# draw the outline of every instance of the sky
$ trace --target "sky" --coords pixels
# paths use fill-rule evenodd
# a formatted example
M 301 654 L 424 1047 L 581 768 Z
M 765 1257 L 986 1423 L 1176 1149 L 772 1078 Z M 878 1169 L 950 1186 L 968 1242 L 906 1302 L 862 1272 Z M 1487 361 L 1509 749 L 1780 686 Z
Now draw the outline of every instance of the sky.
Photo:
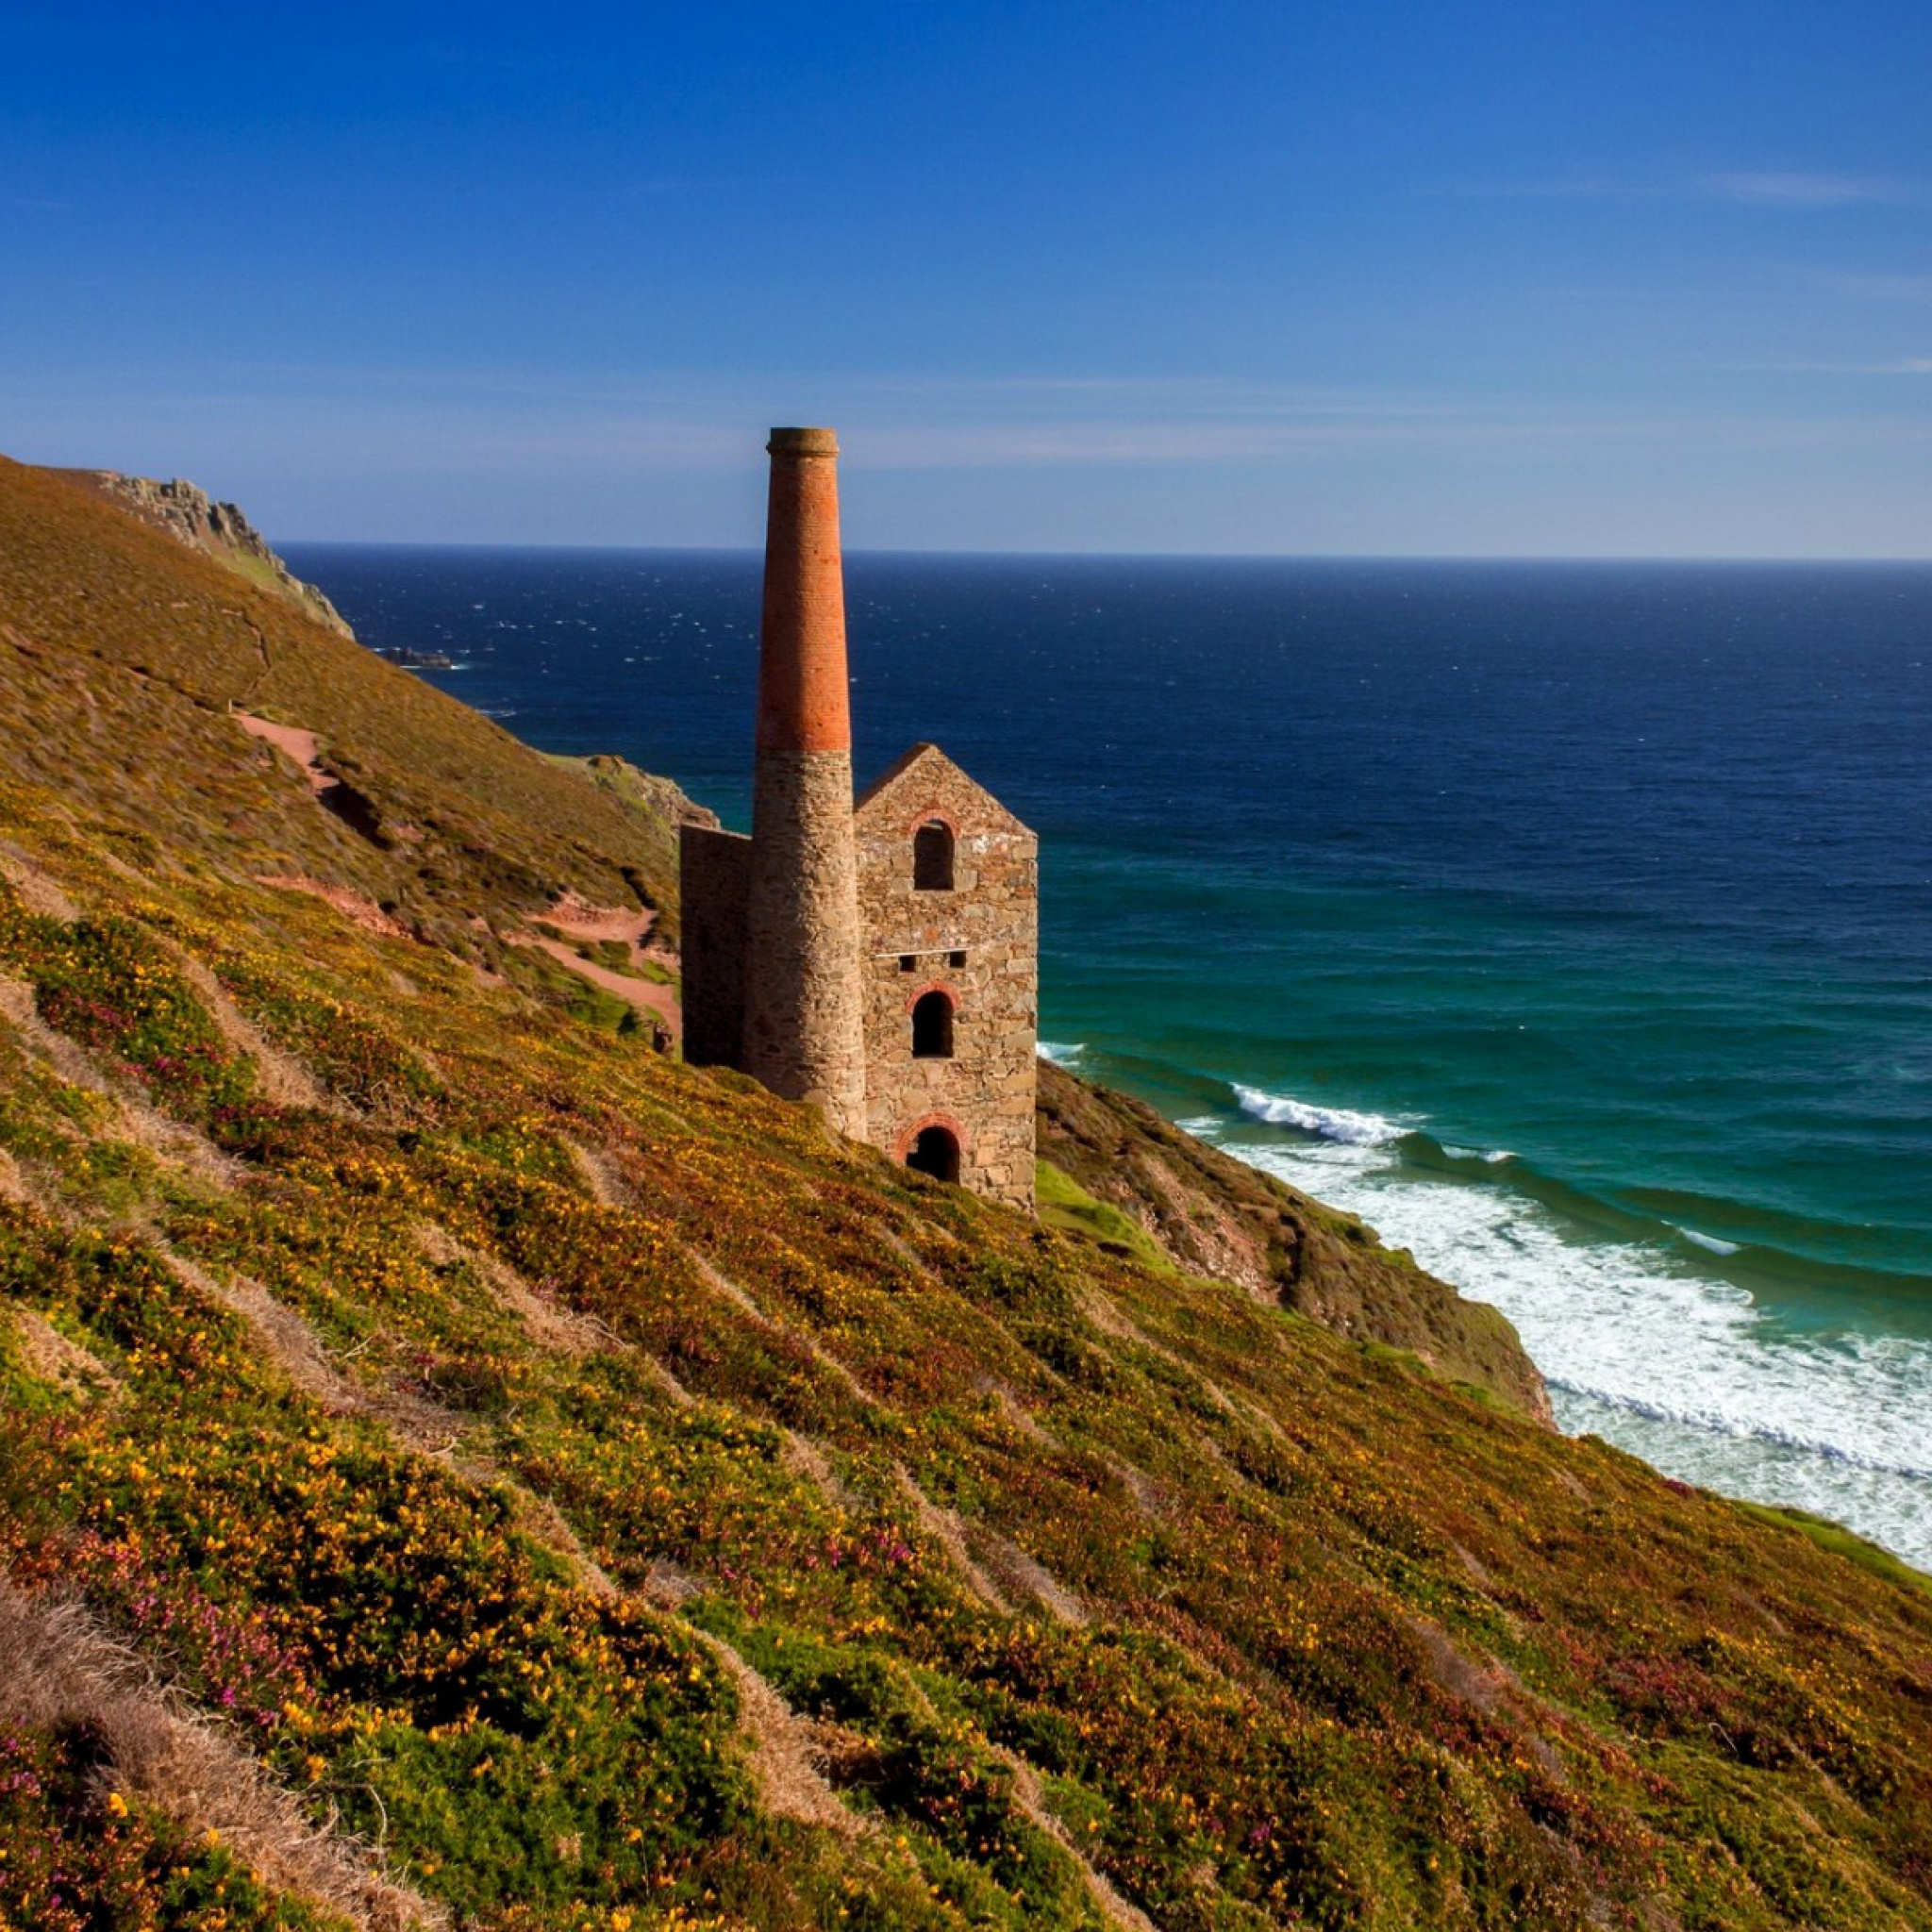
M 827 423 L 840 430 L 849 548 L 1449 556 L 1932 557 L 1932 8 L 1922 0 L 1675 0 L 1027 4 L 520 4 L 142 5 L 10 0 L 0 10 L 0 450 L 20 459 L 185 475 L 242 505 L 273 539 L 749 547 L 760 539 L 767 426 Z

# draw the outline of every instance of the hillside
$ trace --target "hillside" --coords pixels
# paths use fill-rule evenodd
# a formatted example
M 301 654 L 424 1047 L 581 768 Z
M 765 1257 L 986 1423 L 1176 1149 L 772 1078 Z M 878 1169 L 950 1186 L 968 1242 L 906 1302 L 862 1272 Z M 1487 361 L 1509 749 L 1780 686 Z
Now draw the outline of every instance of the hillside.
M 599 903 L 671 908 L 675 888 L 675 835 L 668 823 L 528 749 L 498 726 L 307 615 L 276 588 L 248 580 L 74 474 L 31 470 L 0 458 L 0 693 L 12 727 L 0 746 L 0 771 L 58 791 L 83 829 L 92 824 L 139 864 L 146 827 L 165 828 L 187 849 L 235 875 L 314 878 L 361 894 L 416 935 L 490 964 L 501 963 L 491 926 L 539 909 L 566 890 Z M 242 717 L 295 733 L 279 750 L 244 735 Z M 310 734 L 296 761 L 314 763 L 309 785 L 291 785 L 286 758 Z
M 1333 1210 L 1175 1127 L 1142 1102 L 1087 1084 L 1058 1066 L 1042 1062 L 1038 1113 L 1040 1154 L 1095 1199 L 1124 1214 L 1175 1266 L 1239 1285 L 1349 1338 L 1411 1351 L 1438 1373 L 1491 1391 L 1531 1414 L 1548 1419 L 1547 1393 L 1508 1322 L 1494 1308 L 1468 1299 L 1382 1246 L 1357 1218 Z
M 209 556 L 245 580 L 282 595 L 303 613 L 344 636 L 353 636 L 350 628 L 320 588 L 295 578 L 236 503 L 214 501 L 194 484 L 178 478 L 169 481 L 130 476 L 117 472 L 78 470 L 57 473 L 73 481 L 102 491 L 180 541 Z
M 971 1927 L 1932 1927 L 1932 1599 L 1924 1581 L 1827 1528 L 1743 1511 L 1473 1391 L 1483 1334 L 1424 1292 L 1411 1354 L 1330 1332 L 1276 1296 L 1345 1323 L 1399 1297 L 1405 1264 L 1297 1196 L 1241 1193 L 1199 1147 L 1113 1098 L 1052 1080 L 1053 1162 L 1151 1247 L 1058 1231 L 894 1168 L 737 1077 L 686 1069 L 599 1009 L 563 1010 L 557 957 L 516 941 L 561 900 L 670 913 L 664 803 L 551 762 L 73 482 L 0 467 L 0 1926 Z M 235 712 L 319 740 L 299 760 L 244 730 Z M 369 802 L 362 830 L 329 802 L 310 764 Z M 1108 1138 L 1134 1140 L 1135 1188 L 1104 1172 Z

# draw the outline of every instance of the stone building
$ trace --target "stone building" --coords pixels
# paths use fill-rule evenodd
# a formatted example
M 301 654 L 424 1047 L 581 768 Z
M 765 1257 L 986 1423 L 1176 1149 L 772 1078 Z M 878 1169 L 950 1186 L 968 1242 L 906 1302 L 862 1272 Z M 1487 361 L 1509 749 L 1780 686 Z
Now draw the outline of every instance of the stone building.
M 751 837 L 690 825 L 681 831 L 685 1056 L 691 1063 L 737 1066 L 779 1094 L 815 1104 L 837 1130 L 878 1146 L 905 1164 L 1016 1206 L 1033 1207 L 1037 1001 L 1037 841 L 1033 834 L 933 744 L 914 745 L 854 804 L 834 433 L 824 428 L 773 430 Z

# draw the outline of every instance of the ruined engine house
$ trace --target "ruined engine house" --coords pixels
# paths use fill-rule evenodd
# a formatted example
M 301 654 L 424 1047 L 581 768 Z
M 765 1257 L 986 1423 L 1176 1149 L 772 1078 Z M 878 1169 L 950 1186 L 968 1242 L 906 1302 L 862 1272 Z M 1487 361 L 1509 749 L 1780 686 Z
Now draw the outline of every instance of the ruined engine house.
M 1033 1207 L 1037 1021 L 1037 839 L 933 743 L 918 743 L 894 762 L 855 803 L 835 435 L 825 428 L 773 429 L 751 836 L 689 826 L 682 831 L 685 1055 L 692 1063 L 736 1066 L 781 1095 L 816 1105 L 834 1129 L 877 1146 L 904 1164 L 1015 1206 Z

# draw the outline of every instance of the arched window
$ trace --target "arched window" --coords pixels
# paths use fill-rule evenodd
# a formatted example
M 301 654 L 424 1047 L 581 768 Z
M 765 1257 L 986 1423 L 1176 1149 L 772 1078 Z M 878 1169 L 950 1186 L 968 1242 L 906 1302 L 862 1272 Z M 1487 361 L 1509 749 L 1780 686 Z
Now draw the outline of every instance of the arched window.
M 942 822 L 934 820 L 918 826 L 914 838 L 914 890 L 919 891 L 950 891 L 954 889 L 955 839 L 952 830 Z
M 932 1125 L 921 1129 L 906 1157 L 906 1166 L 944 1182 L 957 1184 L 959 1176 L 960 1152 L 958 1141 L 952 1132 L 943 1126 Z
M 954 1054 L 954 1008 L 952 999 L 944 991 L 935 989 L 921 995 L 911 1008 L 912 1052 L 915 1058 L 952 1058 Z

